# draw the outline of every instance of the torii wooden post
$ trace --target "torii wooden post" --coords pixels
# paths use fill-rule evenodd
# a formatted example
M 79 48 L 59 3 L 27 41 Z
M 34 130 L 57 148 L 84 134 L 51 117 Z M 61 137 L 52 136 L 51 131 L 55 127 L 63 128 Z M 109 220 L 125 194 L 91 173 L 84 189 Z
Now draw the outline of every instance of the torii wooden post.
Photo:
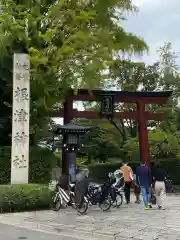
M 161 121 L 165 118 L 163 113 L 151 113 L 145 110 L 145 105 L 149 103 L 152 104 L 164 104 L 168 99 L 172 93 L 171 91 L 163 92 L 138 92 L 116 91 L 111 91 L 93 90 L 90 96 L 88 89 L 79 89 L 76 96 L 73 95 L 73 90 L 71 89 L 69 93 L 68 97 L 64 105 L 64 109 L 60 109 L 60 111 L 52 113 L 51 117 L 64 117 L 64 124 L 68 123 L 74 118 L 79 118 L 96 119 L 100 118 L 99 112 L 91 111 L 79 111 L 73 108 L 73 101 L 101 101 L 103 96 L 107 95 L 109 96 L 113 95 L 114 102 L 119 103 L 123 102 L 126 103 L 133 103 L 137 104 L 137 111 L 129 112 L 115 112 L 113 119 L 125 119 L 138 120 L 139 126 L 139 145 L 140 151 L 141 161 L 146 162 L 147 165 L 150 166 L 150 158 L 149 151 L 148 138 L 147 121 L 150 120 Z M 68 158 L 66 152 L 62 152 L 62 173 L 68 173 Z M 64 144 L 66 141 L 66 136 L 63 140 Z
M 145 114 L 145 104 L 141 101 L 139 100 L 137 103 L 138 122 L 139 131 L 139 146 L 141 161 L 144 162 L 150 167 L 150 156 L 148 140 L 147 120 Z

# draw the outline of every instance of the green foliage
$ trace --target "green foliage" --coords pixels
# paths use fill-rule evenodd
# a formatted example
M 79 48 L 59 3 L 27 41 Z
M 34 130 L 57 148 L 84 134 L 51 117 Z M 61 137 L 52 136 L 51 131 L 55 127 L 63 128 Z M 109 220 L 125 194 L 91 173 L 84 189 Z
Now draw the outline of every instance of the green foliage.
M 168 176 L 172 179 L 173 183 L 173 184 L 178 185 L 180 184 L 180 159 L 178 158 L 174 158 L 173 157 L 169 158 L 161 159 L 157 160 L 161 165 L 165 171 L 167 176 Z M 156 163 L 156 159 L 154 162 Z
M 73 85 L 76 88 L 80 87 L 95 88 L 100 87 L 108 77 L 104 70 L 110 69 L 114 61 L 114 53 L 119 52 L 141 53 L 148 48 L 144 41 L 130 33 L 125 32 L 122 26 L 124 15 L 137 10 L 132 4 L 131 0 L 120 1 L 118 0 L 108 0 L 105 4 L 103 0 L 89 1 L 81 1 L 67 0 L 63 1 L 45 0 L 41 1 L 27 0 L 29 1 L 0 0 L 0 5 L 3 12 L 0 15 L 0 50 L 1 54 L 0 59 L 0 94 L 2 89 L 0 104 L 3 130 L 0 126 L 0 145 L 10 145 L 11 124 L 12 84 L 12 57 L 14 52 L 21 52 L 28 49 L 30 54 L 31 66 L 31 122 L 30 120 L 31 145 L 35 145 L 39 139 L 45 136 L 49 136 L 49 119 L 48 115 L 53 109 L 55 104 L 63 102 L 68 89 Z M 116 79 L 112 78 L 112 82 Z
M 140 157 L 139 148 L 139 142 L 137 138 L 128 138 L 128 139 L 123 146 L 123 148 L 127 155 L 128 159 L 132 160 L 133 158 L 135 161 L 139 161 Z
M 173 134 L 170 132 L 164 131 L 159 127 L 157 127 L 157 128 L 153 130 L 149 130 L 148 135 L 149 141 L 150 155 L 152 160 L 154 159 L 169 158 L 179 156 L 180 148 L 180 139 L 179 135 L 175 133 Z M 128 156 L 131 161 L 131 159 L 138 160 L 140 159 L 138 138 L 129 138 L 125 143 L 123 146 L 124 151 L 127 152 L 127 156 Z
M 51 172 L 52 167 L 58 160 L 56 156 L 50 150 L 46 149 L 38 148 L 38 147 L 36 148 L 32 148 L 32 150 L 30 152 L 30 162 L 29 181 L 31 183 L 49 183 L 49 181 L 51 180 L 51 176 L 52 170 Z
M 137 62 L 129 61 L 123 60 L 125 61 L 116 60 L 113 65 L 112 68 L 112 74 L 117 80 L 117 87 L 122 90 L 127 91 L 136 91 L 141 88 L 141 91 L 152 91 L 159 87 L 159 78 L 160 74 L 159 67 L 159 63 L 157 62 L 151 65 L 148 65 L 143 62 Z
M 84 140 L 83 142 L 85 146 L 84 147 L 81 151 L 86 154 L 90 156 L 94 159 L 98 160 L 101 162 L 106 162 L 107 158 L 117 156 L 117 155 L 122 157 L 124 156 L 121 148 L 121 144 L 122 140 L 117 129 L 112 125 L 109 121 L 100 119 L 98 120 L 89 120 L 77 119 L 76 122 L 83 124 L 95 125 L 96 126 L 96 130 L 91 133 L 89 138 L 85 139 Z
M 175 133 L 180 130 L 180 113 L 178 104 L 180 95 L 180 87 L 179 82 L 180 75 L 178 61 L 179 55 L 173 52 L 172 47 L 170 43 L 165 43 L 158 51 L 159 57 L 158 61 L 151 65 L 147 65 L 144 63 L 116 59 L 111 67 L 112 78 L 116 78 L 117 82 L 117 87 L 119 90 L 132 91 L 148 91 L 169 90 L 173 90 L 173 95 L 165 105 L 149 104 L 146 105 L 146 111 L 149 111 L 153 113 L 164 112 L 165 118 L 163 122 L 149 121 L 148 124 L 149 127 L 154 127 L 154 130 L 149 130 L 149 143 L 151 159 L 168 158 L 178 156 L 180 155 L 180 142 L 179 135 Z M 116 152 L 113 147 L 112 149 L 111 140 L 106 142 L 117 156 L 126 155 L 130 161 L 135 160 L 135 161 L 140 159 L 138 133 L 138 122 L 134 120 L 126 120 L 120 119 L 119 122 L 116 118 L 114 126 L 109 124 L 108 128 L 101 127 L 105 130 L 106 128 L 105 135 L 101 134 L 101 138 L 96 137 L 96 143 L 94 148 L 103 143 L 108 139 L 108 131 L 110 130 L 113 141 L 118 147 Z M 131 103 L 127 104 L 122 104 L 122 103 L 116 106 L 116 110 L 121 112 L 132 111 L 136 111 L 136 104 Z M 110 152 L 107 146 L 99 150 L 108 156 Z M 99 104 L 91 106 L 85 106 L 85 108 L 96 109 L 99 109 Z M 103 120 L 99 120 L 94 123 L 98 126 L 103 124 Z M 114 136 L 118 133 L 119 139 Z M 104 149 L 108 149 L 107 154 Z M 115 131 L 111 131 L 113 127 Z M 92 141 L 88 144 L 91 145 Z
M 117 11 L 117 7 L 121 11 L 125 10 L 125 5 L 118 2 L 120 1 L 109 1 L 105 4 L 98 0 L 93 2 L 89 1 L 64 1 L 63 3 L 59 1 L 54 5 L 52 5 L 46 17 L 49 23 L 49 28 L 42 37 L 47 43 L 46 48 L 40 53 L 36 50 L 33 57 L 37 59 L 37 56 L 40 54 L 47 57 L 51 65 L 58 68 L 54 70 L 60 69 L 61 71 L 59 78 L 64 88 L 71 84 L 76 87 L 83 86 L 90 88 L 94 86 L 98 87 L 105 76 L 106 75 L 102 75 L 103 70 L 108 69 L 113 62 L 112 53 L 119 51 L 125 52 L 129 51 L 136 52 L 140 52 L 147 48 L 144 42 L 131 34 L 126 33 L 113 19 Z M 126 11 L 132 11 L 131 1 L 126 1 L 127 4 Z M 68 83 L 64 82 L 68 78 Z M 52 20 L 52 16 L 56 16 Z
M 11 83 L 12 75 L 12 58 L 8 57 L 2 57 L 2 55 L 0 55 L 0 110 L 1 108 L 0 117 L 0 146 L 10 146 L 11 142 L 10 131 L 11 133 L 11 121 L 12 111 L 11 107 L 12 93 L 12 81 Z
M 119 147 L 117 143 L 116 135 L 109 131 L 109 133 L 104 127 L 102 123 L 102 126 L 98 129 L 97 130 L 96 135 L 91 139 L 90 144 L 87 144 L 86 148 L 88 153 L 95 158 L 99 159 L 101 161 L 105 162 L 108 157 L 117 155 L 120 151 Z
M 158 129 L 149 132 L 149 138 L 150 150 L 152 159 L 159 158 L 166 158 L 178 156 L 180 150 L 179 145 L 180 147 L 180 140 L 179 135 L 175 134 L 177 133 L 172 134 L 171 132 L 164 131 L 160 128 L 156 128 Z
M 106 163 L 104 164 L 97 164 L 89 165 L 88 168 L 90 171 L 90 177 L 94 180 L 98 182 L 102 182 L 106 180 L 109 172 L 112 172 L 120 168 L 121 164 L 119 163 Z M 174 185 L 175 184 L 180 184 L 180 160 L 179 158 L 175 158 L 171 157 L 173 158 L 158 159 L 154 160 L 154 164 L 155 163 L 159 162 L 164 170 L 165 170 L 167 176 L 169 176 L 172 180 Z M 137 165 L 141 162 L 137 161 L 133 161 L 133 160 L 129 162 L 129 164 L 135 173 Z
M 83 155 L 85 154 L 77 153 L 76 156 L 76 166 L 79 167 L 83 165 L 87 165 L 88 163 L 88 157 L 86 156 Z M 57 166 L 61 168 L 62 166 L 62 152 L 57 152 L 58 153 L 55 153 L 56 158 L 57 156 L 57 162 L 55 166 L 56 168 Z
M 109 172 L 114 172 L 116 169 L 120 168 L 120 164 L 115 164 L 111 163 L 113 164 L 107 163 L 99 163 L 101 164 L 97 164 L 89 165 L 88 168 L 90 172 L 90 178 L 91 178 L 95 181 L 100 181 L 100 182 L 105 180 L 105 178 L 106 180 Z
M 11 166 L 11 149 L 8 147 L 3 147 L 5 148 L 0 148 L 0 184 L 9 184 L 10 182 Z
M 39 183 L 43 184 L 45 183 L 49 183 L 49 182 L 51 178 L 51 171 L 52 167 L 57 161 L 57 157 L 55 157 L 53 153 L 50 150 L 37 147 L 38 148 L 34 148 L 30 149 L 29 171 L 29 183 Z M 9 184 L 10 182 L 11 157 L 11 153 L 10 148 L 2 148 L 0 152 L 0 184 Z
M 81 157 L 83 156 L 80 157 L 79 155 L 76 159 L 76 166 L 79 167 L 83 166 L 84 165 L 88 165 L 88 157 L 86 156 Z
M 62 167 L 62 152 L 56 152 L 55 155 L 57 157 L 57 161 L 55 167 L 57 166 Z
M 14 212 L 25 211 L 34 210 L 47 209 L 49 208 L 49 204 L 51 200 L 51 193 L 48 187 L 44 185 L 36 184 L 29 184 L 25 185 L 0 185 L 0 209 L 1 213 L 6 212 Z

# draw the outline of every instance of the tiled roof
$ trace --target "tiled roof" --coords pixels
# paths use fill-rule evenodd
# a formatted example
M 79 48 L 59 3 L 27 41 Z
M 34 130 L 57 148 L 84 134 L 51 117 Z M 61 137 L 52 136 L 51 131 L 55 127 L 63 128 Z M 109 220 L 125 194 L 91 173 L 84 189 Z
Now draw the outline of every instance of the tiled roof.
M 73 123 L 69 123 L 64 125 L 59 125 L 56 130 L 56 132 L 57 134 L 63 132 L 61 131 L 72 132 L 77 132 L 75 131 L 80 132 L 85 132 L 92 129 L 94 127 L 92 126 L 86 125 L 82 125 Z

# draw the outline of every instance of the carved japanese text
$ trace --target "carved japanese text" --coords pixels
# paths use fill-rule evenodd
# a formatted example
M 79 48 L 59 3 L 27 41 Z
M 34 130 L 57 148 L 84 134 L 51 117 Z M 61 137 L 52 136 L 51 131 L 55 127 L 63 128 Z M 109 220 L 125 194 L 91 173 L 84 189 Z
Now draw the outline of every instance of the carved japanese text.
M 14 141 L 16 145 L 18 144 L 22 144 L 23 145 L 27 142 L 28 138 L 28 135 L 25 134 L 25 132 L 19 133 L 18 131 L 14 137 Z
M 20 72 L 19 73 L 15 73 L 15 79 L 19 81 L 23 81 L 29 78 L 29 74 L 28 73 L 24 73 Z
M 27 90 L 27 88 L 22 88 L 21 90 L 18 86 L 15 91 L 14 97 L 16 101 L 17 100 L 18 102 L 22 101 L 30 99 L 29 98 Z
M 15 156 L 13 160 L 13 166 L 16 168 L 27 168 L 27 160 L 26 160 L 24 155 L 20 155 L 22 156 Z
M 16 61 L 15 65 L 16 69 L 23 70 L 29 70 L 29 65 L 25 60 L 24 62 Z
M 17 122 L 22 123 L 27 122 L 28 114 L 24 109 L 19 109 L 21 110 L 16 110 L 14 114 L 14 121 Z

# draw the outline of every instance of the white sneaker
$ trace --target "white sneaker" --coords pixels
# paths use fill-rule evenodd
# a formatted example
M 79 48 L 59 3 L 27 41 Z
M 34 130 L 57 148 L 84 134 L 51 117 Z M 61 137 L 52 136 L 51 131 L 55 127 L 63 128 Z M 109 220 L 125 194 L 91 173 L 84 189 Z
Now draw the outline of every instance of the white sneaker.
M 165 207 L 163 206 L 158 206 L 158 209 L 161 210 L 165 210 Z

